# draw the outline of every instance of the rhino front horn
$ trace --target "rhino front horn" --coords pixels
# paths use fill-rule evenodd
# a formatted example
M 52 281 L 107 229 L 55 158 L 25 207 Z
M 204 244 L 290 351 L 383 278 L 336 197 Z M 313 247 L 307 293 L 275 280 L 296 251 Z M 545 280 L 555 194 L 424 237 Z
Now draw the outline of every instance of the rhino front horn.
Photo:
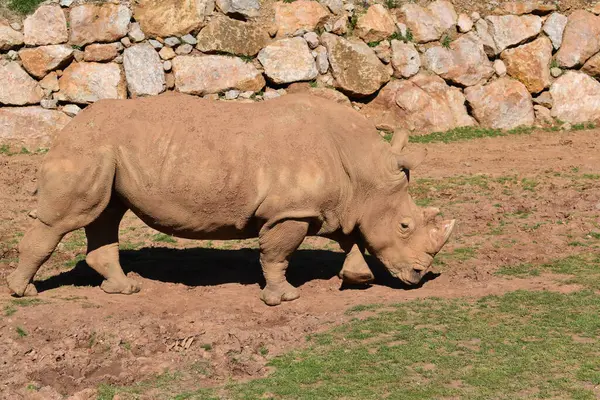
M 456 221 L 457 220 L 447 220 L 442 223 L 443 228 L 442 232 L 442 236 L 440 241 L 439 248 L 440 249 L 446 244 L 451 235 L 455 225 Z

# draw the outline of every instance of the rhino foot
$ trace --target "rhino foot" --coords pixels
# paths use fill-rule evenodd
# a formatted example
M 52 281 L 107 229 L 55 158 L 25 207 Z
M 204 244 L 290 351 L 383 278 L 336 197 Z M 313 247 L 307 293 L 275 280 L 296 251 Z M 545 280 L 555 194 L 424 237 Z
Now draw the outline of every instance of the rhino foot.
M 103 281 L 101 285 L 101 289 L 107 293 L 112 294 L 133 294 L 139 292 L 141 288 L 141 284 L 131 279 L 127 278 L 116 280 L 118 279 L 108 279 Z
M 275 285 L 273 284 L 267 284 L 261 293 L 261 299 L 266 305 L 273 306 L 281 304 L 282 301 L 292 301 L 300 297 L 299 291 L 287 282 Z
M 6 278 L 6 282 L 9 289 L 12 294 L 17 297 L 25 297 L 36 296 L 38 293 L 35 287 L 32 283 L 29 283 L 29 279 L 26 279 L 20 274 L 18 269 L 12 273 Z

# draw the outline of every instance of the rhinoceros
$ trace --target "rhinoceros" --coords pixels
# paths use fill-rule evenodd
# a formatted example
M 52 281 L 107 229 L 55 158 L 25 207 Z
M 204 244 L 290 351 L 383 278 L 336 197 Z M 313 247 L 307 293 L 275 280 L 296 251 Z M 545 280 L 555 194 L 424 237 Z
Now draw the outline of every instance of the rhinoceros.
M 125 275 L 119 261 L 118 229 L 126 210 L 131 210 L 147 225 L 161 232 L 181 238 L 220 240 L 259 238 L 260 261 L 266 283 L 260 298 L 269 306 L 299 298 L 299 291 L 287 282 L 285 274 L 291 256 L 307 236 L 321 236 L 337 241 L 347 255 L 339 276 L 352 281 L 366 282 L 373 278 L 363 256 L 365 250 L 379 259 L 393 276 L 410 285 L 418 284 L 431 267 L 432 260 L 448 240 L 456 220 L 437 221 L 438 208 L 418 208 L 408 193 L 409 171 L 423 160 L 425 151 L 406 152 L 407 136 L 398 133 L 391 145 L 383 140 L 373 124 L 353 108 L 314 95 L 292 94 L 260 103 L 222 102 L 180 94 L 164 94 L 153 97 L 122 100 L 101 100 L 82 111 L 57 135 L 38 172 L 37 187 L 37 216 L 19 244 L 20 259 L 17 269 L 6 278 L 9 288 L 17 296 L 37 294 L 32 279 L 66 233 L 84 227 L 87 238 L 87 264 L 104 277 L 101 287 L 107 293 L 131 294 L 140 291 L 140 285 Z

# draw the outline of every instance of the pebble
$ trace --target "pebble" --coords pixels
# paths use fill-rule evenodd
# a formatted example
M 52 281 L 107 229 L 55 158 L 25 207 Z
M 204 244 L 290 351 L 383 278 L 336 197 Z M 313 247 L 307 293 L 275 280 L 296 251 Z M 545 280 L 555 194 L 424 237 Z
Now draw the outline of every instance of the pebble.
M 196 39 L 193 35 L 189 34 L 187 34 L 183 36 L 182 35 L 181 40 L 182 42 L 191 45 L 195 45 L 197 44 L 197 40 Z
M 163 48 L 163 44 L 159 42 L 160 41 L 154 39 L 150 39 L 148 42 L 157 50 L 159 50 Z
M 56 109 L 58 104 L 58 101 L 55 99 L 42 99 L 40 103 L 41 107 L 47 109 Z
M 225 93 L 225 99 L 228 100 L 233 100 L 238 98 L 240 94 L 240 91 L 238 90 L 230 90 L 226 92 Z
M 123 44 L 122 45 L 126 47 L 130 47 L 131 45 L 132 44 L 130 39 L 128 38 L 130 37 L 124 37 L 119 41 Z
M 303 36 L 306 41 L 311 49 L 315 49 L 319 44 L 319 39 L 318 35 L 314 32 L 308 32 Z
M 20 31 L 22 27 L 20 23 L 16 22 L 14 22 L 10 24 L 10 27 L 15 30 Z
M 163 67 L 164 71 L 168 72 L 171 71 L 172 67 L 172 62 L 167 60 L 163 62 Z
M 561 69 L 557 67 L 553 67 L 555 68 L 551 68 L 550 72 L 553 77 L 556 78 L 562 75 L 563 72 L 562 69 Z
M 181 42 L 179 38 L 175 37 L 169 37 L 164 40 L 166 46 L 173 47 L 178 46 Z
M 66 104 L 62 109 L 63 112 L 67 115 L 73 117 L 78 114 L 81 110 L 82 109 L 78 106 L 74 104 Z
M 189 44 L 185 44 L 178 46 L 175 51 L 176 54 L 179 55 L 185 55 L 191 53 L 193 49 L 193 46 Z
M 60 6 L 65 7 L 70 7 L 74 1 L 75 0 L 60 0 Z

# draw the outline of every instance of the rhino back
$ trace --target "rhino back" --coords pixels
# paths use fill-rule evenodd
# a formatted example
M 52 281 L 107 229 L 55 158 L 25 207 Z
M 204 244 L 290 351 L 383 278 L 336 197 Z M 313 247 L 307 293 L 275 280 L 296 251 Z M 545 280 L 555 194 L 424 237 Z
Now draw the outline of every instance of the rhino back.
M 366 162 L 362 169 L 373 167 L 380 144 L 375 130 L 362 116 L 350 108 L 322 99 L 304 95 L 291 95 L 258 104 L 216 102 L 185 95 L 171 94 L 142 99 L 99 102 L 88 109 L 65 129 L 51 153 L 55 157 L 71 157 L 91 152 L 101 146 L 110 146 L 114 151 L 116 166 L 115 190 L 147 224 L 185 236 L 194 237 L 227 238 L 255 236 L 262 223 L 281 218 L 316 218 L 333 229 L 344 193 L 351 190 L 347 171 L 340 156 L 350 158 L 352 162 Z M 373 153 L 366 160 L 355 152 Z M 93 157 L 80 156 L 82 162 Z

